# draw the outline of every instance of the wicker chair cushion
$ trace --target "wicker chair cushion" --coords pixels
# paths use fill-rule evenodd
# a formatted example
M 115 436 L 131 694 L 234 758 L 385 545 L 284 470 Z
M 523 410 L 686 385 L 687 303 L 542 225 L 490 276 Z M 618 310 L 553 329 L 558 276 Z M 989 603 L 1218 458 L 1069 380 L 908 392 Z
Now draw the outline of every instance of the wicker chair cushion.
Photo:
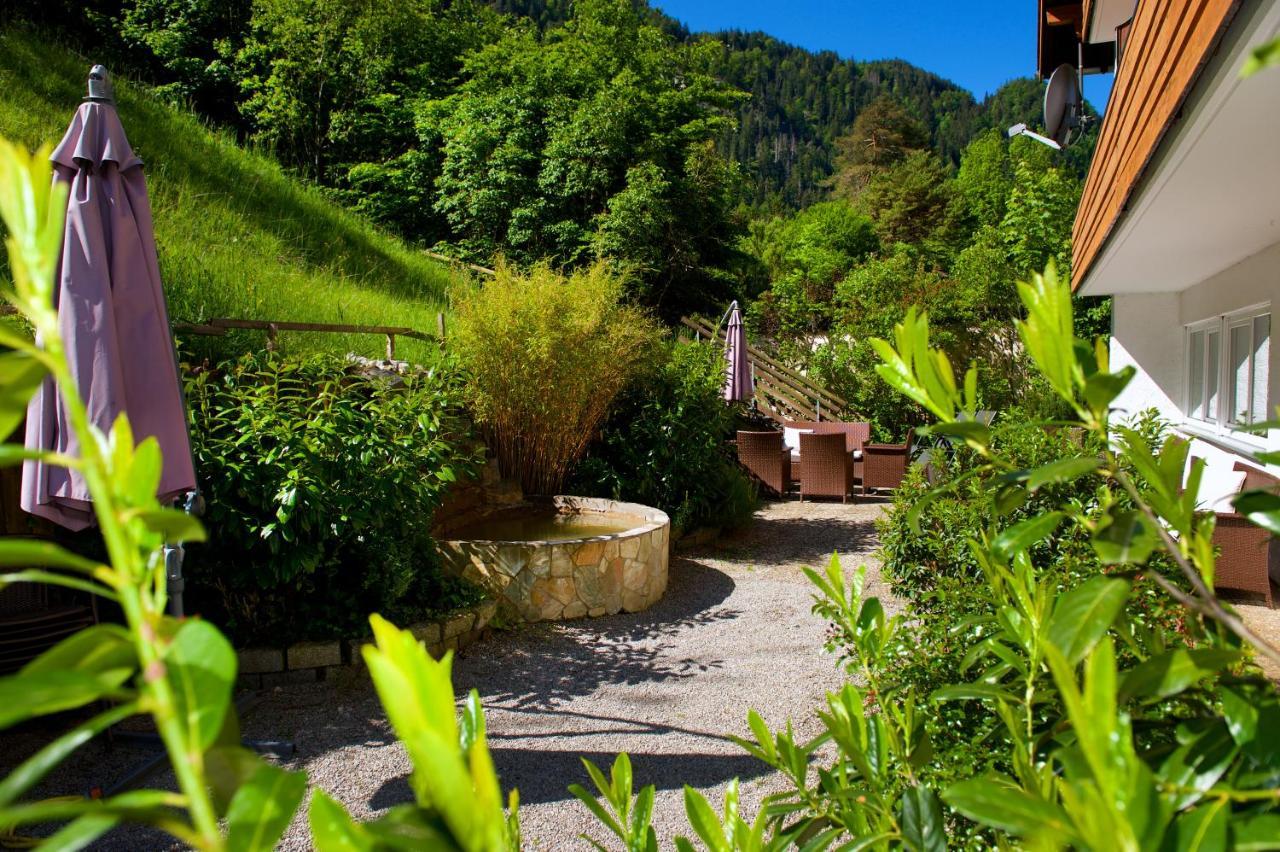
M 1197 507 L 1203 511 L 1212 511 L 1216 513 L 1233 513 L 1232 499 L 1242 490 L 1246 477 L 1246 472 L 1233 470 L 1224 466 L 1205 466 L 1197 496 Z
M 794 453 L 798 453 L 800 448 L 800 434 L 813 434 L 813 430 L 797 428 L 786 426 L 783 430 L 783 444 Z

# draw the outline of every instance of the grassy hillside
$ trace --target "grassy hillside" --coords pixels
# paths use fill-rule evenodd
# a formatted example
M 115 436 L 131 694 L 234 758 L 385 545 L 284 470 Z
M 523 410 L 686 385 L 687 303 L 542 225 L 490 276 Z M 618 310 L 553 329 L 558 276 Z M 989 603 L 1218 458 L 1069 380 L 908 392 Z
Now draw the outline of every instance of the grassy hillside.
M 145 163 L 156 226 L 160 263 L 172 318 L 176 321 L 227 317 L 298 321 L 398 325 L 433 330 L 450 273 L 446 268 L 329 202 L 322 194 L 286 176 L 272 158 L 240 149 L 229 135 L 211 130 L 190 114 L 168 107 L 141 87 L 116 78 L 115 89 L 120 113 L 132 146 Z M 33 148 L 46 141 L 57 144 L 83 94 L 89 61 L 23 30 L 0 31 L 0 134 Z M 323 348 L 379 354 L 385 342 L 376 336 L 282 335 L 283 345 L 291 349 Z M 183 344 L 199 354 L 245 351 L 262 345 L 262 335 L 250 332 L 232 339 L 191 338 Z M 429 345 L 407 340 L 397 342 L 402 357 L 427 358 Z

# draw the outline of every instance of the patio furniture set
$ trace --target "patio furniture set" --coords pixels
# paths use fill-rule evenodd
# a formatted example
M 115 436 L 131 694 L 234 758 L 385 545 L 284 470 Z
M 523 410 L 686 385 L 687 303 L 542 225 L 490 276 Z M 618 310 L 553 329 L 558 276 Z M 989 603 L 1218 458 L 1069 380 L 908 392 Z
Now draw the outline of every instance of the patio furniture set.
M 875 490 L 897 489 L 905 474 L 912 455 L 913 432 L 900 444 L 870 443 L 870 424 L 865 422 L 807 421 L 785 421 L 781 431 L 741 431 L 737 433 L 737 449 L 740 462 L 768 491 L 783 498 L 796 487 L 801 500 L 817 497 L 848 499 L 859 485 L 864 496 Z
M 1252 523 L 1234 509 L 1231 501 L 1240 491 L 1262 490 L 1280 494 L 1280 480 L 1258 469 L 1236 462 L 1228 471 L 1224 465 L 1210 465 L 1205 468 L 1197 501 L 1200 509 L 1214 512 L 1216 520 L 1212 541 L 1219 555 L 1215 562 L 1214 588 L 1218 591 L 1244 592 L 1262 596 L 1269 608 L 1274 606 L 1272 587 L 1273 581 L 1280 582 L 1280 542 L 1267 530 Z

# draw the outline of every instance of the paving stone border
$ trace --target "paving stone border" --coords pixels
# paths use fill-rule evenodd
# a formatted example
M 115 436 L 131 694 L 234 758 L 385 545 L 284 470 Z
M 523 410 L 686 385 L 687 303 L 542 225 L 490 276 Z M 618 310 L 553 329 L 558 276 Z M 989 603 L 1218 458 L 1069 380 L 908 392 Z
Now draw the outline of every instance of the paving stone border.
M 588 516 L 594 513 L 634 518 L 634 524 L 622 532 L 561 541 L 507 541 L 472 539 L 440 540 L 436 544 L 445 570 L 476 583 L 495 597 L 504 618 L 517 622 L 570 619 L 644 610 L 658 601 L 667 588 L 671 524 L 665 512 L 646 506 L 597 498 L 558 496 L 538 501 L 552 505 L 559 512 Z
M 278 686 L 327 680 L 335 675 L 364 669 L 359 647 L 373 640 L 368 638 L 363 640 L 338 640 L 298 643 L 285 648 L 250 648 L 237 651 L 240 687 L 250 689 L 270 689 Z M 438 659 L 448 650 L 462 650 L 487 635 L 497 610 L 496 601 L 486 600 L 472 607 L 442 616 L 437 619 L 408 626 L 409 630 L 424 643 L 429 653 Z

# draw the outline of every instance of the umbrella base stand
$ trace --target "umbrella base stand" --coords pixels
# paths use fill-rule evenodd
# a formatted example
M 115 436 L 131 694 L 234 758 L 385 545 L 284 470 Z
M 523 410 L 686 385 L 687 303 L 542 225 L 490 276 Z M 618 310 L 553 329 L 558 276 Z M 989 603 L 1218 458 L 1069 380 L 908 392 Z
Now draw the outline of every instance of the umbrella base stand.
M 168 755 L 158 735 L 146 732 L 112 731 L 112 740 L 143 746 L 154 747 L 157 751 L 130 769 L 110 786 L 102 791 L 102 796 L 109 797 L 139 787 L 151 776 L 167 764 Z M 281 740 L 244 740 L 242 745 L 260 754 L 285 758 L 292 757 L 298 751 L 293 741 Z M 253 711 L 260 699 L 256 692 L 248 692 L 235 700 L 237 716 L 242 719 Z

